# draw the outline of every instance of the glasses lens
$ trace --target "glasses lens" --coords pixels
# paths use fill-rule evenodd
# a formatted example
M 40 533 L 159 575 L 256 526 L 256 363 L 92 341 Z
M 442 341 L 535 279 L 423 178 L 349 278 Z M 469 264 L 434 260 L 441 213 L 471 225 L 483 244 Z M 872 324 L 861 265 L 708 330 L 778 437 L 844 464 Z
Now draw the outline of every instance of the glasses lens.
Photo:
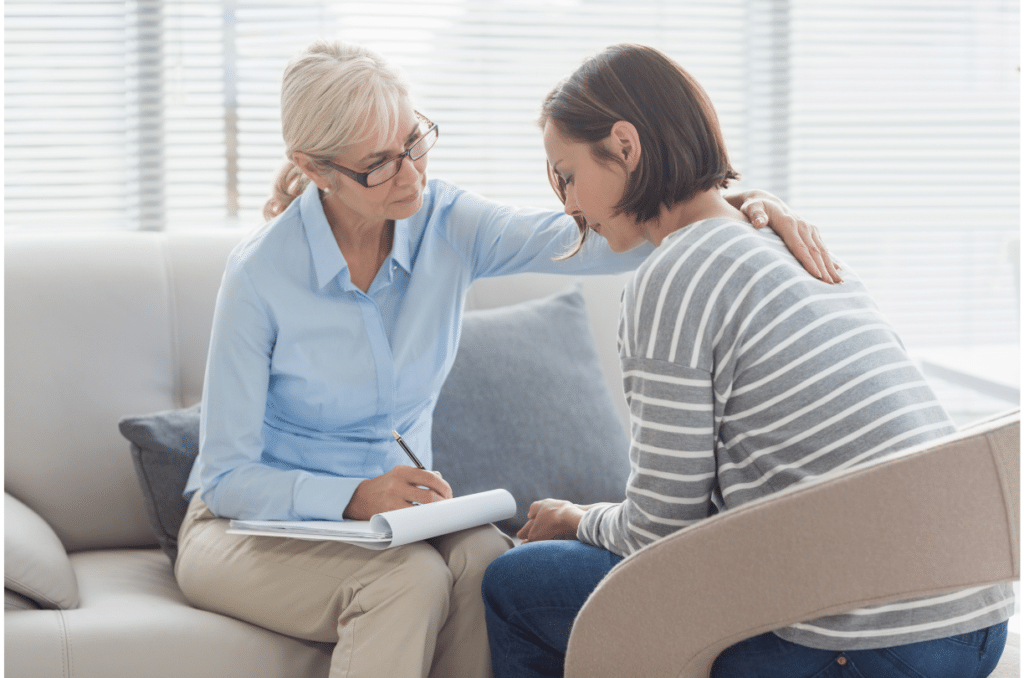
M 393 178 L 398 172 L 402 159 L 400 158 L 382 165 L 370 172 L 367 176 L 367 183 L 370 188 L 381 184 Z
M 367 176 L 367 187 L 374 187 L 388 181 L 396 175 L 400 169 L 404 155 L 371 171 Z M 420 137 L 408 152 L 409 157 L 413 160 L 418 160 L 422 157 L 431 149 L 438 139 L 438 130 L 436 124 Z
M 424 134 L 410 150 L 410 157 L 414 160 L 418 160 L 431 149 L 438 139 L 438 128 L 434 126 Z

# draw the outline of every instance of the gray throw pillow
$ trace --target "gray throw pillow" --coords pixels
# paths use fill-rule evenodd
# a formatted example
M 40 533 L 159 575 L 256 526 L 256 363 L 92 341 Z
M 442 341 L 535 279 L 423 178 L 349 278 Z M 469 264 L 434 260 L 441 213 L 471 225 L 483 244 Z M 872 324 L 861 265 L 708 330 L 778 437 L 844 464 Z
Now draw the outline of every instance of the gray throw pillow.
M 173 564 L 176 560 L 178 532 L 187 509 L 183 494 L 187 480 L 198 451 L 200 404 L 182 409 L 170 410 L 139 416 L 128 416 L 119 421 L 121 434 L 131 442 L 131 453 L 144 498 L 148 520 L 159 544 Z
M 456 360 L 440 394 L 433 420 L 433 464 L 459 495 L 501 487 L 510 490 L 517 503 L 517 516 L 497 524 L 503 531 L 513 535 L 526 521 L 531 502 L 549 497 L 585 504 L 605 501 L 622 502 L 629 469 L 627 436 L 601 369 L 583 298 L 578 285 L 564 292 L 511 306 L 466 313 Z

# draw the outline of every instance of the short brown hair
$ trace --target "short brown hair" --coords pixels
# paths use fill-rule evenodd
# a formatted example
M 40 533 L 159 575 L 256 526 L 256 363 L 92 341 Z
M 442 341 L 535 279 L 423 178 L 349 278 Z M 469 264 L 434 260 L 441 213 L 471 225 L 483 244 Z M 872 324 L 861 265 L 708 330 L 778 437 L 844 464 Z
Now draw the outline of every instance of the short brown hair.
M 549 122 L 555 124 L 559 132 L 572 140 L 590 144 L 595 157 L 601 161 L 621 162 L 620 158 L 608 153 L 600 143 L 610 135 L 612 126 L 621 119 L 637 128 L 643 150 L 639 164 L 629 179 L 622 199 L 616 209 L 642 222 L 656 218 L 662 205 L 670 206 L 717 186 L 723 188 L 739 177 L 730 164 L 716 113 L 704 89 L 679 65 L 657 50 L 643 45 L 619 44 L 585 60 L 579 68 L 555 87 L 544 100 L 539 122 L 542 127 Z M 548 167 L 549 179 L 564 204 L 564 184 Z M 584 221 L 578 218 L 582 243 L 588 231 Z

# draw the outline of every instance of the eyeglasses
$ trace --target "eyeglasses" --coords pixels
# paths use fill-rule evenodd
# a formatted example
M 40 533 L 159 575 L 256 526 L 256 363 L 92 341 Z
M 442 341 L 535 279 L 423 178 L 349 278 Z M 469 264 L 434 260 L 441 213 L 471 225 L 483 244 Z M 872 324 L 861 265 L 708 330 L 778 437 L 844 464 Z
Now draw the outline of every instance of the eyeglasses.
M 417 111 L 417 117 L 429 126 L 406 152 L 387 160 L 365 172 L 360 173 L 338 165 L 326 159 L 320 159 L 328 166 L 368 188 L 376 187 L 392 179 L 399 173 L 404 159 L 408 157 L 413 161 L 420 160 L 435 144 L 439 135 L 438 126 Z

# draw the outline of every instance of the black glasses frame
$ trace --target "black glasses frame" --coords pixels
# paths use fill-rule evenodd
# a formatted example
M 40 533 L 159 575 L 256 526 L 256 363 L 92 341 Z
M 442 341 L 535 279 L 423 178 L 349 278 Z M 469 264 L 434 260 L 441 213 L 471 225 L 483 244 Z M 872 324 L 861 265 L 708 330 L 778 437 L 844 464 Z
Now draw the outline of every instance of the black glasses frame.
M 380 186 L 394 178 L 401 169 L 402 163 L 407 156 L 413 161 L 419 160 L 436 144 L 436 140 L 418 156 L 413 157 L 412 153 L 418 143 L 429 134 L 434 133 L 439 137 L 439 126 L 417 111 L 414 112 L 420 120 L 428 124 L 428 128 L 410 145 L 410 149 L 404 153 L 385 160 L 364 172 L 357 172 L 339 165 L 325 158 L 320 158 L 324 164 L 352 179 L 364 187 L 369 188 Z M 369 175 L 390 163 L 397 162 L 394 174 L 383 181 L 371 185 L 368 181 Z

